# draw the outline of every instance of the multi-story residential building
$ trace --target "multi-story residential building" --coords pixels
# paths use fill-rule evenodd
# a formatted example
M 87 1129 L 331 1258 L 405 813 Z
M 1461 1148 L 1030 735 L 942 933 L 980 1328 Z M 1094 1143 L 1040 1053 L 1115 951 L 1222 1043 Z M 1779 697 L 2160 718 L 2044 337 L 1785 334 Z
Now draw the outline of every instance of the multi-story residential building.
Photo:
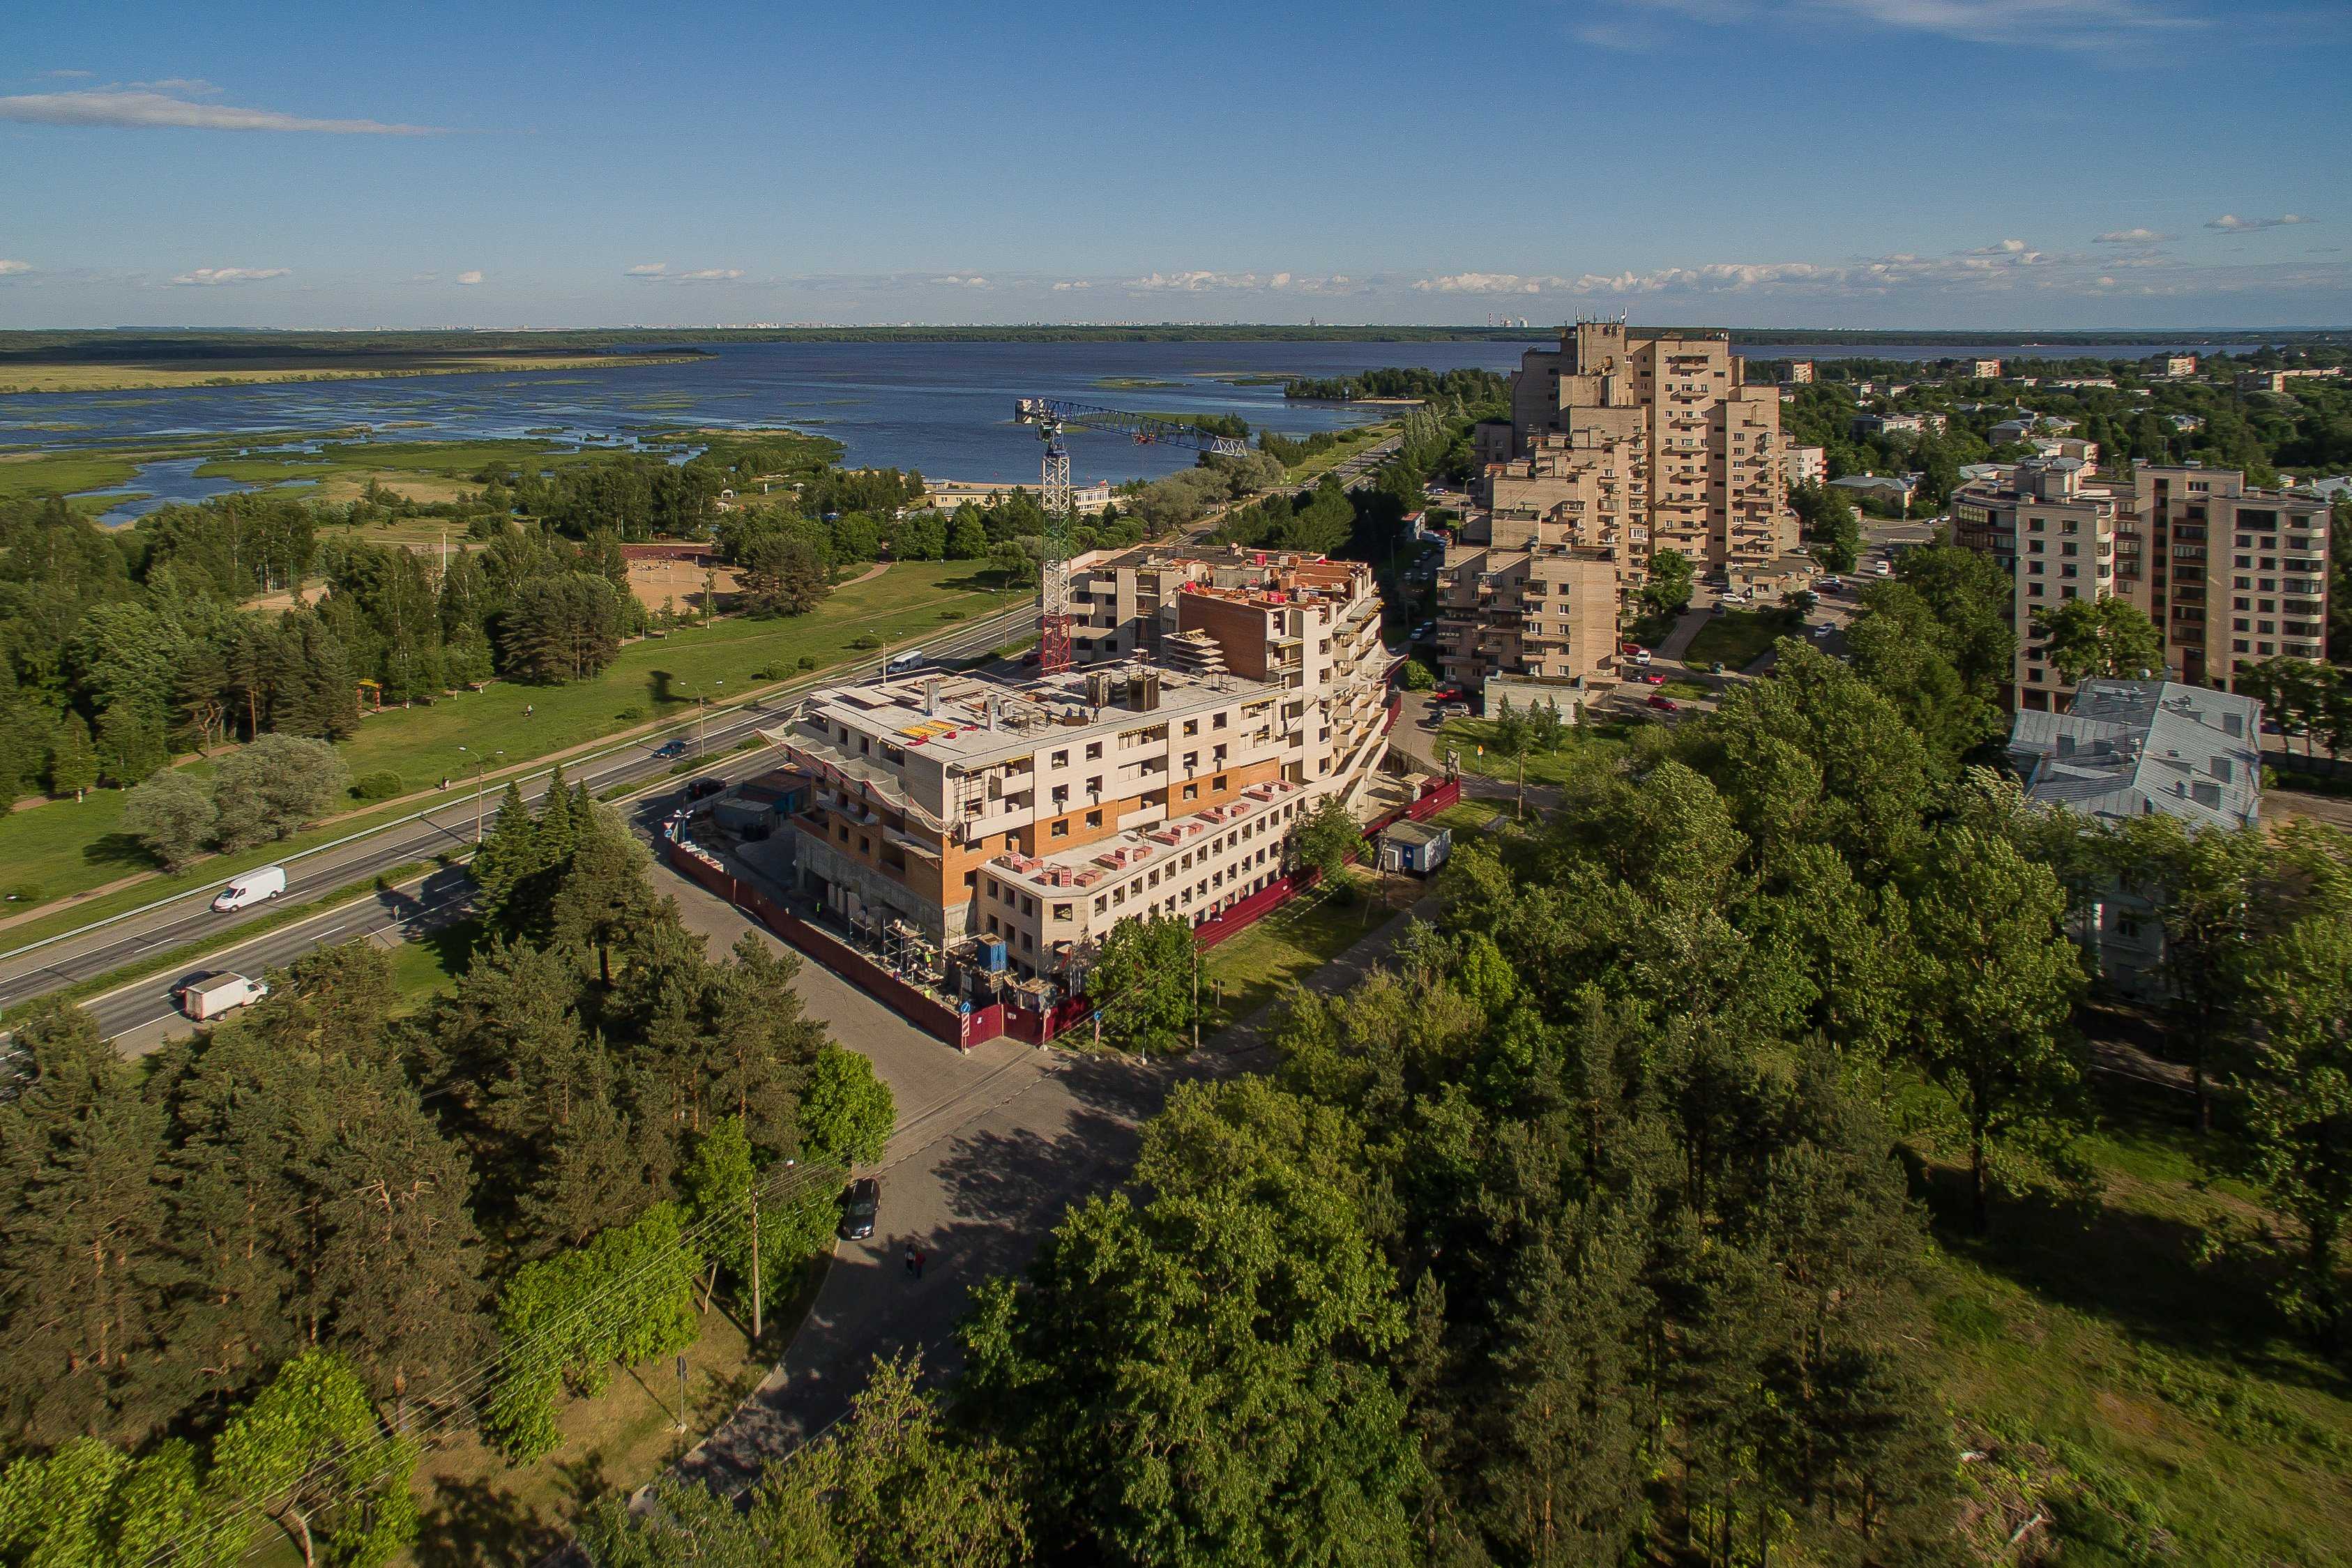
M 2130 583 L 2130 595 L 2164 631 L 2168 659 L 2182 680 L 2230 690 L 2237 665 L 2283 656 L 2316 661 L 2324 657 L 2327 607 L 2330 510 L 2325 498 L 2246 486 L 2242 472 L 2202 467 L 2141 465 L 2136 468 L 2133 531 L 2148 564 L 2147 574 Z
M 1855 415 L 1849 421 L 1850 434 L 1857 440 L 1881 434 L 1943 434 L 1948 427 L 1948 418 L 1945 413 L 1931 412 L 1890 412 Z
M 1782 480 L 1779 395 L 1772 387 L 1748 385 L 1744 360 L 1732 354 L 1726 336 L 1647 338 L 1631 335 L 1621 320 L 1580 321 L 1562 329 L 1559 350 L 1529 351 L 1510 381 L 1511 415 L 1507 429 L 1485 431 L 1478 450 L 1492 460 L 1528 458 L 1546 434 L 1565 437 L 1571 451 L 1641 437 L 1639 477 L 1646 488 L 1646 510 L 1630 518 L 1622 544 L 1630 571 L 1644 572 L 1650 551 L 1671 546 L 1706 572 L 1719 574 L 1768 565 L 1794 548 L 1798 523 L 1787 506 Z M 1636 476 L 1621 470 L 1617 483 L 1629 485 Z
M 1952 375 L 1961 379 L 1993 380 L 2000 379 L 2004 362 L 1997 358 L 1961 358 L 1953 361 Z
M 1270 566 L 1248 582 L 1190 580 L 1176 588 L 1167 664 L 1123 657 L 1019 684 L 963 675 L 923 675 L 812 693 L 787 724 L 765 734 L 812 782 L 805 808 L 785 821 L 799 887 L 855 932 L 935 951 L 962 974 L 989 968 L 976 942 L 1000 941 L 1011 974 L 1071 989 L 1095 945 L 1119 917 L 1161 914 L 1206 919 L 1281 874 L 1283 838 L 1299 815 L 1332 793 L 1356 803 L 1385 755 L 1387 655 L 1379 640 L 1379 598 L 1349 562 L 1329 572 Z
M 1475 687 L 1491 675 L 1573 682 L 1614 669 L 1621 601 L 1639 581 L 1629 563 L 1646 549 L 1648 509 L 1647 422 L 1637 408 L 1593 409 L 1578 433 L 1540 433 L 1526 455 L 1486 464 L 1475 508 L 1445 554 L 1438 577 L 1439 664 L 1447 679 Z
M 2019 464 L 2010 475 L 1972 481 L 1954 492 L 1950 502 L 1957 542 L 1991 554 L 2014 578 L 2012 616 L 2020 635 L 2013 693 L 2017 707 L 2053 712 L 2069 689 L 2031 635 L 2032 612 L 2074 598 L 2120 596 L 2147 613 L 2164 636 L 2167 667 L 2182 681 L 2230 690 L 2239 665 L 2277 656 L 2323 658 L 2327 612 L 2328 506 L 2319 498 L 2246 488 L 2241 472 L 2140 465 L 2128 492 L 2093 484 L 2079 461 L 2059 458 Z
M 2106 597 L 2117 591 L 2119 538 L 2126 505 L 2113 491 L 2086 482 L 2086 470 L 2078 459 L 2060 458 L 2021 462 L 2003 476 L 1971 482 L 1954 491 L 1949 502 L 1956 542 L 1990 554 L 2012 577 L 2011 621 L 2019 634 L 2011 685 L 2013 706 L 2038 711 L 2051 711 L 2069 686 L 2047 663 L 2031 630 L 2033 612 L 2074 599 Z M 2139 561 L 2136 541 L 2126 558 L 2136 572 Z
M 2262 392 L 2283 393 L 2286 391 L 2287 377 L 2285 372 L 2278 371 L 2248 371 L 2238 373 L 2235 383 L 2236 390 L 2241 392 Z
M 2162 372 L 2165 377 L 2171 379 L 2193 377 L 2198 373 L 2200 357 L 2192 353 L 2165 356 Z
M 1034 483 L 1026 486 L 1010 482 L 984 481 L 961 481 L 929 479 L 921 505 L 950 511 L 966 503 L 985 507 L 1003 501 L 1017 489 L 1034 497 L 1036 487 Z M 1113 501 L 1113 489 L 1108 480 L 1073 486 L 1072 505 L 1082 515 L 1097 515 L 1107 509 Z
M 1248 549 L 1238 546 L 1210 549 L 1147 545 L 1126 549 L 1084 555 L 1072 562 L 1073 651 L 1077 662 L 1142 656 L 1159 660 L 1187 653 L 1189 643 L 1170 643 L 1171 635 L 1192 629 L 1180 622 L 1180 611 L 1205 613 L 1201 604 L 1187 604 L 1179 597 L 1190 588 L 1248 589 L 1272 582 L 1326 595 L 1344 610 L 1340 619 L 1360 632 L 1368 616 L 1376 638 L 1380 602 L 1370 565 L 1302 553 Z
M 1787 383 L 1790 385 L 1811 384 L 1815 380 L 1815 362 L 1809 360 L 1790 361 L 1788 367 Z
M 2080 462 L 2088 469 L 2096 469 L 2101 450 L 2098 443 L 2073 436 L 2030 436 L 2024 443 L 2042 458 L 2070 458 Z
M 1790 444 L 1784 448 L 1783 482 L 1791 488 L 1805 484 L 1822 484 L 1826 482 L 1826 453 L 1823 447 Z

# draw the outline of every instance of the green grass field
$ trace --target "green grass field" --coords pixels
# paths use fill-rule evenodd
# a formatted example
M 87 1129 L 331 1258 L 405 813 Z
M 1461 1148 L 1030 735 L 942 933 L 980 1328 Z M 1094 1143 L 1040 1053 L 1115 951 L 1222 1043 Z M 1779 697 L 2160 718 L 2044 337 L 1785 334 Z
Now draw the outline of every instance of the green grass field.
M 1525 780 L 1528 784 L 1560 785 L 1596 759 L 1612 758 L 1624 753 L 1631 727 L 1621 721 L 1602 720 L 1581 731 L 1570 729 L 1556 753 L 1531 752 L 1526 759 Z M 1462 770 L 1507 781 L 1518 778 L 1517 765 L 1490 749 L 1481 756 L 1479 747 L 1493 745 L 1495 724 L 1488 720 L 1460 718 L 1448 721 L 1426 747 L 1433 759 L 1442 763 L 1448 745 L 1457 748 Z
M 809 615 L 769 621 L 730 619 L 634 643 L 598 677 L 560 687 L 496 683 L 483 691 L 371 716 L 341 748 L 354 777 L 386 769 L 399 773 L 408 791 L 432 789 L 446 776 L 455 790 L 472 779 L 469 753 L 506 752 L 495 766 L 508 769 L 647 722 L 689 713 L 698 695 L 717 703 L 772 683 L 758 673 L 770 667 L 795 674 L 799 657 L 813 656 L 820 668 L 867 657 L 848 643 L 868 634 L 887 644 L 941 628 L 944 611 L 977 615 L 996 607 L 993 580 L 975 577 L 971 563 L 907 563 L 867 581 L 842 587 Z M 134 884 L 0 931 L 2 951 L 286 856 L 417 810 L 412 801 L 321 826 L 262 850 L 203 862 L 180 877 L 163 877 L 120 830 L 123 792 L 97 789 L 79 802 L 58 801 L 0 815 L 0 893 L 29 883 L 47 903 L 142 873 Z
M 2265 1298 L 2262 1266 L 2230 1252 L 2200 1263 L 2200 1241 L 2216 1214 L 2249 1228 L 2262 1217 L 2246 1187 L 2206 1170 L 2177 1096 L 2137 1088 L 2104 1095 L 2105 1126 L 2085 1149 L 2100 1178 L 2097 1191 L 2079 1203 L 2014 1201 L 1998 1206 L 1988 1239 L 1968 1234 L 1958 1170 L 1938 1168 L 1932 1199 L 1938 1240 L 1925 1271 L 1934 1325 L 1931 1349 L 1955 1416 L 2014 1453 L 2070 1474 L 2099 1500 L 2090 1540 L 2074 1523 L 2085 1509 L 2058 1509 L 2064 1563 L 2352 1563 L 2352 1378 L 2287 1332 Z
M 1415 883 L 1399 894 L 1394 910 L 1383 907 L 1376 878 L 1358 871 L 1344 878 L 1342 889 L 1313 888 L 1202 956 L 1201 974 L 1206 1013 L 1202 1022 L 1204 1034 L 1249 1018 L 1291 984 L 1299 983 L 1392 917 L 1419 890 Z
M 1768 651 L 1780 637 L 1801 634 L 1801 617 L 1788 610 L 1734 610 L 1710 618 L 1696 635 L 1685 654 L 1685 662 L 1701 667 L 1720 661 L 1729 672 L 1739 671 Z
M 1292 482 L 1312 480 L 1364 449 L 1395 434 L 1399 426 L 1392 423 L 1382 423 L 1338 433 L 1342 437 L 1338 444 L 1289 467 L 1287 471 Z

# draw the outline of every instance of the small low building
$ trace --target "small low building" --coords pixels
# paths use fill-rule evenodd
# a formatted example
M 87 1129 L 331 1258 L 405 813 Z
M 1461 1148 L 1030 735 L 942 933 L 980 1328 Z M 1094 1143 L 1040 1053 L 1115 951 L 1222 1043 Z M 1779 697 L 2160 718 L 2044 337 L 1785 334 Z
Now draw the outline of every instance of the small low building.
M 1451 829 L 1427 822 L 1406 820 L 1396 822 L 1382 831 L 1380 840 L 1381 867 L 1385 871 L 1398 871 L 1424 877 L 1435 872 L 1451 855 Z
M 2260 821 L 2262 706 L 2252 698 L 2168 681 L 2095 679 L 2080 683 L 2065 713 L 2021 711 L 2016 715 L 2008 750 L 2011 763 L 2024 778 L 2028 800 L 2097 822 L 2116 823 L 2160 814 L 2174 817 L 2191 831 L 2252 829 Z M 2083 914 L 2073 934 L 2105 980 L 2127 996 L 2151 1000 L 2165 993 L 2163 930 L 2155 904 L 2127 885 L 2110 883 Z

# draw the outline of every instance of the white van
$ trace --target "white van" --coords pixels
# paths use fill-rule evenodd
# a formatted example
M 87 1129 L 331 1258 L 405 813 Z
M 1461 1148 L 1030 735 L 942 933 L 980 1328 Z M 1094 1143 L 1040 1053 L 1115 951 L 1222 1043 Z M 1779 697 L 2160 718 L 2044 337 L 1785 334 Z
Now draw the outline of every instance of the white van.
M 181 988 L 179 998 L 184 1011 L 193 1019 L 204 1022 L 232 1009 L 256 1003 L 269 994 L 268 985 L 234 973 L 221 973 L 188 982 Z
M 889 660 L 886 667 L 887 674 L 894 675 L 916 669 L 926 662 L 926 654 L 919 649 L 904 653 Z
M 211 907 L 216 913 L 244 908 L 281 895 L 287 888 L 287 876 L 282 865 L 272 865 L 244 873 L 231 880 L 212 901 Z

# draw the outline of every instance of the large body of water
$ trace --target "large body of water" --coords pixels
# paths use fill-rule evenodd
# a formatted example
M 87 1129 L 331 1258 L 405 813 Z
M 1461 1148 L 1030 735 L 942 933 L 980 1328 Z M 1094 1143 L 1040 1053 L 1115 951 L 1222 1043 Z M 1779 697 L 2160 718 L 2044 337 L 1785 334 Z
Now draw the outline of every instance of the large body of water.
M 0 446 L 100 446 L 175 436 L 256 435 L 273 444 L 308 434 L 363 428 L 392 441 L 540 436 L 568 444 L 630 438 L 673 428 L 795 426 L 841 441 L 848 465 L 917 468 L 935 479 L 1023 481 L 1037 476 L 1037 437 L 1011 419 L 1013 398 L 1041 395 L 1147 412 L 1232 414 L 1290 435 L 1344 427 L 1377 416 L 1366 408 L 1285 401 L 1279 384 L 1234 384 L 1253 378 L 1330 377 L 1391 365 L 1507 370 L 1546 334 L 1529 333 L 1529 342 L 1062 342 L 940 343 L 770 342 L 719 345 L 699 361 L 611 370 L 472 374 L 0 398 Z M 1191 453 L 1083 431 L 1071 437 L 1073 477 L 1082 482 L 1155 477 L 1192 465 Z M 194 475 L 194 462 L 148 464 L 124 490 L 146 496 L 108 515 L 117 521 L 167 500 L 191 500 L 242 486 Z M 1942 358 L 1959 351 L 1947 347 L 1824 344 L 1754 349 L 1755 358 Z M 2204 345 L 2156 342 L 2085 350 L 2016 344 L 1966 350 L 1976 354 L 2135 357 Z

